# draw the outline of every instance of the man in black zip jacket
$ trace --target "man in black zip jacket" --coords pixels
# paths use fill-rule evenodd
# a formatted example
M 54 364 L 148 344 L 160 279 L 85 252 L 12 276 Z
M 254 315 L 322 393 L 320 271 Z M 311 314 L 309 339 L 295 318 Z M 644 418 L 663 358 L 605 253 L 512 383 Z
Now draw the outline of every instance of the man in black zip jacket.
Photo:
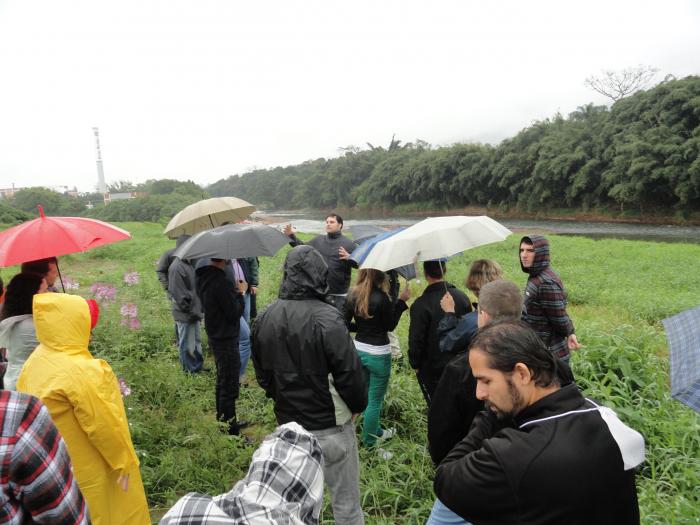
M 481 525 L 516 523 L 524 525 L 564 524 L 579 525 L 638 525 L 640 520 L 635 483 L 635 468 L 644 461 L 644 440 L 641 435 L 621 422 L 613 411 L 584 398 L 571 378 L 569 367 L 551 354 L 536 332 L 518 322 L 501 322 L 480 329 L 469 348 L 469 363 L 477 382 L 476 395 L 486 403 L 486 410 L 478 414 L 466 438 L 456 445 L 438 467 L 434 483 L 436 495 L 446 506 L 466 520 Z
M 364 411 L 367 404 L 367 390 L 360 360 L 341 314 L 337 309 L 325 302 L 328 269 L 322 256 L 310 246 L 297 246 L 288 253 L 284 266 L 284 273 L 278 300 L 272 303 L 255 321 L 252 332 L 252 354 L 257 380 L 268 396 L 274 400 L 274 409 L 278 425 L 295 421 L 314 434 L 318 440 L 324 455 L 324 479 L 330 493 L 335 524 L 360 525 L 364 522 L 360 501 L 359 480 L 359 460 L 353 416 Z
M 238 345 L 240 318 L 244 310 L 244 295 L 248 287 L 245 282 L 239 283 L 237 288 L 227 279 L 224 272 L 225 260 L 212 258 L 211 263 L 196 270 L 197 293 L 201 299 L 204 312 L 205 327 L 216 364 L 216 413 L 217 419 L 228 423 L 228 431 L 230 435 L 239 435 L 240 426 L 237 420 L 235 402 L 239 393 L 239 376 L 241 363 Z
M 421 295 L 413 304 L 410 309 L 409 342 L 408 356 L 411 367 L 415 370 L 418 382 L 427 404 L 431 405 L 431 398 L 442 374 L 444 368 L 454 355 L 453 353 L 441 352 L 439 346 L 438 325 L 444 314 L 439 302 L 447 291 L 451 294 L 455 303 L 455 312 L 456 316 L 462 316 L 472 310 L 471 304 L 467 296 L 453 285 L 444 280 L 444 276 L 447 270 L 446 263 L 442 261 L 425 261 L 423 265 L 424 275 L 429 284 Z

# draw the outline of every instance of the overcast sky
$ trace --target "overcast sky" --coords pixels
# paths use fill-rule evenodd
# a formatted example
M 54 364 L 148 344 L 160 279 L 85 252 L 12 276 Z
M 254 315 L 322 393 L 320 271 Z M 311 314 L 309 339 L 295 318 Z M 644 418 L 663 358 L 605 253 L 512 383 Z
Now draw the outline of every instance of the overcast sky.
M 392 135 L 404 141 L 422 139 L 437 146 L 466 141 L 498 142 L 537 120 L 568 113 L 587 102 L 606 103 L 606 99 L 582 85 L 585 78 L 604 69 L 620 69 L 641 64 L 659 68 L 658 80 L 670 73 L 678 77 L 700 73 L 700 2 L 688 1 L 442 1 L 305 1 L 163 0 L 60 1 L 0 0 L 0 186 L 75 185 L 82 191 L 93 191 L 97 180 L 93 126 L 99 126 L 106 182 L 168 178 L 189 179 L 203 185 L 252 169 L 294 164 L 313 158 L 338 156 L 340 146 L 388 145 Z

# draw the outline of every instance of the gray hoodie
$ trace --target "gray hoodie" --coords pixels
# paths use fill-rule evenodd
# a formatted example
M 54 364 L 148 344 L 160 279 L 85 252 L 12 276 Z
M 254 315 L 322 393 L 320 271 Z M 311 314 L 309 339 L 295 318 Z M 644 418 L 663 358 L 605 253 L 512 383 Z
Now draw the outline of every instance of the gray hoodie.
M 6 348 L 7 352 L 8 365 L 4 378 L 4 388 L 8 390 L 15 390 L 16 382 L 21 371 L 25 361 L 38 345 L 32 314 L 24 314 L 4 319 L 0 324 L 0 347 Z

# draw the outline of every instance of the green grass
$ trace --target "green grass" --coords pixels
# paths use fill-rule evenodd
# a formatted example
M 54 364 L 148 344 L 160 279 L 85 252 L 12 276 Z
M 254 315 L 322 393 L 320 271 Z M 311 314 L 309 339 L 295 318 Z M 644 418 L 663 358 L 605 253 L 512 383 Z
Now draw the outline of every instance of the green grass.
M 607 240 L 552 236 L 553 267 L 560 273 L 569 293 L 570 311 L 584 347 L 572 358 L 574 371 L 585 392 L 617 410 L 622 419 L 641 432 L 647 440 L 647 459 L 637 480 L 643 524 L 700 524 L 697 510 L 700 506 L 700 415 L 670 398 L 666 341 L 660 321 L 667 316 L 695 306 L 700 300 L 700 245 Z M 253 450 L 238 439 L 224 436 L 214 418 L 214 374 L 186 377 L 179 369 L 169 305 L 153 271 L 159 255 L 174 244 L 161 236 L 161 224 L 124 223 L 134 239 L 89 252 L 61 258 L 61 273 L 80 282 L 81 287 L 74 292 L 89 297 L 92 282 L 108 283 L 117 287 L 116 302 L 103 308 L 100 324 L 94 331 L 92 351 L 110 362 L 118 376 L 125 378 L 133 393 L 125 399 L 132 431 L 154 520 L 183 493 L 194 491 L 216 494 L 226 491 L 245 474 Z M 368 524 L 424 523 L 433 501 L 432 482 L 433 469 L 426 448 L 426 418 L 424 402 L 406 358 L 395 363 L 383 416 L 383 424 L 398 427 L 398 434 L 386 447 L 396 455 L 388 463 L 367 450 L 360 450 L 362 501 Z M 470 262 L 477 258 L 490 257 L 502 264 L 506 277 L 523 286 L 525 279 L 517 261 L 517 234 L 507 241 L 468 252 L 448 262 L 448 279 L 462 287 Z M 247 432 L 258 441 L 276 426 L 270 400 L 265 399 L 249 367 L 246 387 L 242 388 L 238 413 L 257 424 Z M 275 299 L 286 249 L 275 257 L 261 259 L 260 305 Z M 121 325 L 120 306 L 125 303 L 136 303 L 143 328 L 134 332 Z M 123 273 L 137 270 L 142 282 L 132 287 L 123 282 Z M 406 314 L 398 328 L 405 357 L 408 319 Z M 333 521 L 328 506 L 322 515 L 326 524 Z M 412 284 L 414 298 L 423 286 Z M 4 271 L 3 276 L 7 282 L 13 271 Z

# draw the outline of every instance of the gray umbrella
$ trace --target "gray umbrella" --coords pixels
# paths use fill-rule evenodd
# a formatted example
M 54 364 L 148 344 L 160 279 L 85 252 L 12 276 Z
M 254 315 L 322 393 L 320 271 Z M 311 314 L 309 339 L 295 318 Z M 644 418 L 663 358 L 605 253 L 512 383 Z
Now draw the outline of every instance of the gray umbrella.
M 289 238 L 275 228 L 261 224 L 232 224 L 197 233 L 175 250 L 172 256 L 187 260 L 191 259 L 210 258 L 230 259 L 263 256 L 273 256 L 289 242 Z

